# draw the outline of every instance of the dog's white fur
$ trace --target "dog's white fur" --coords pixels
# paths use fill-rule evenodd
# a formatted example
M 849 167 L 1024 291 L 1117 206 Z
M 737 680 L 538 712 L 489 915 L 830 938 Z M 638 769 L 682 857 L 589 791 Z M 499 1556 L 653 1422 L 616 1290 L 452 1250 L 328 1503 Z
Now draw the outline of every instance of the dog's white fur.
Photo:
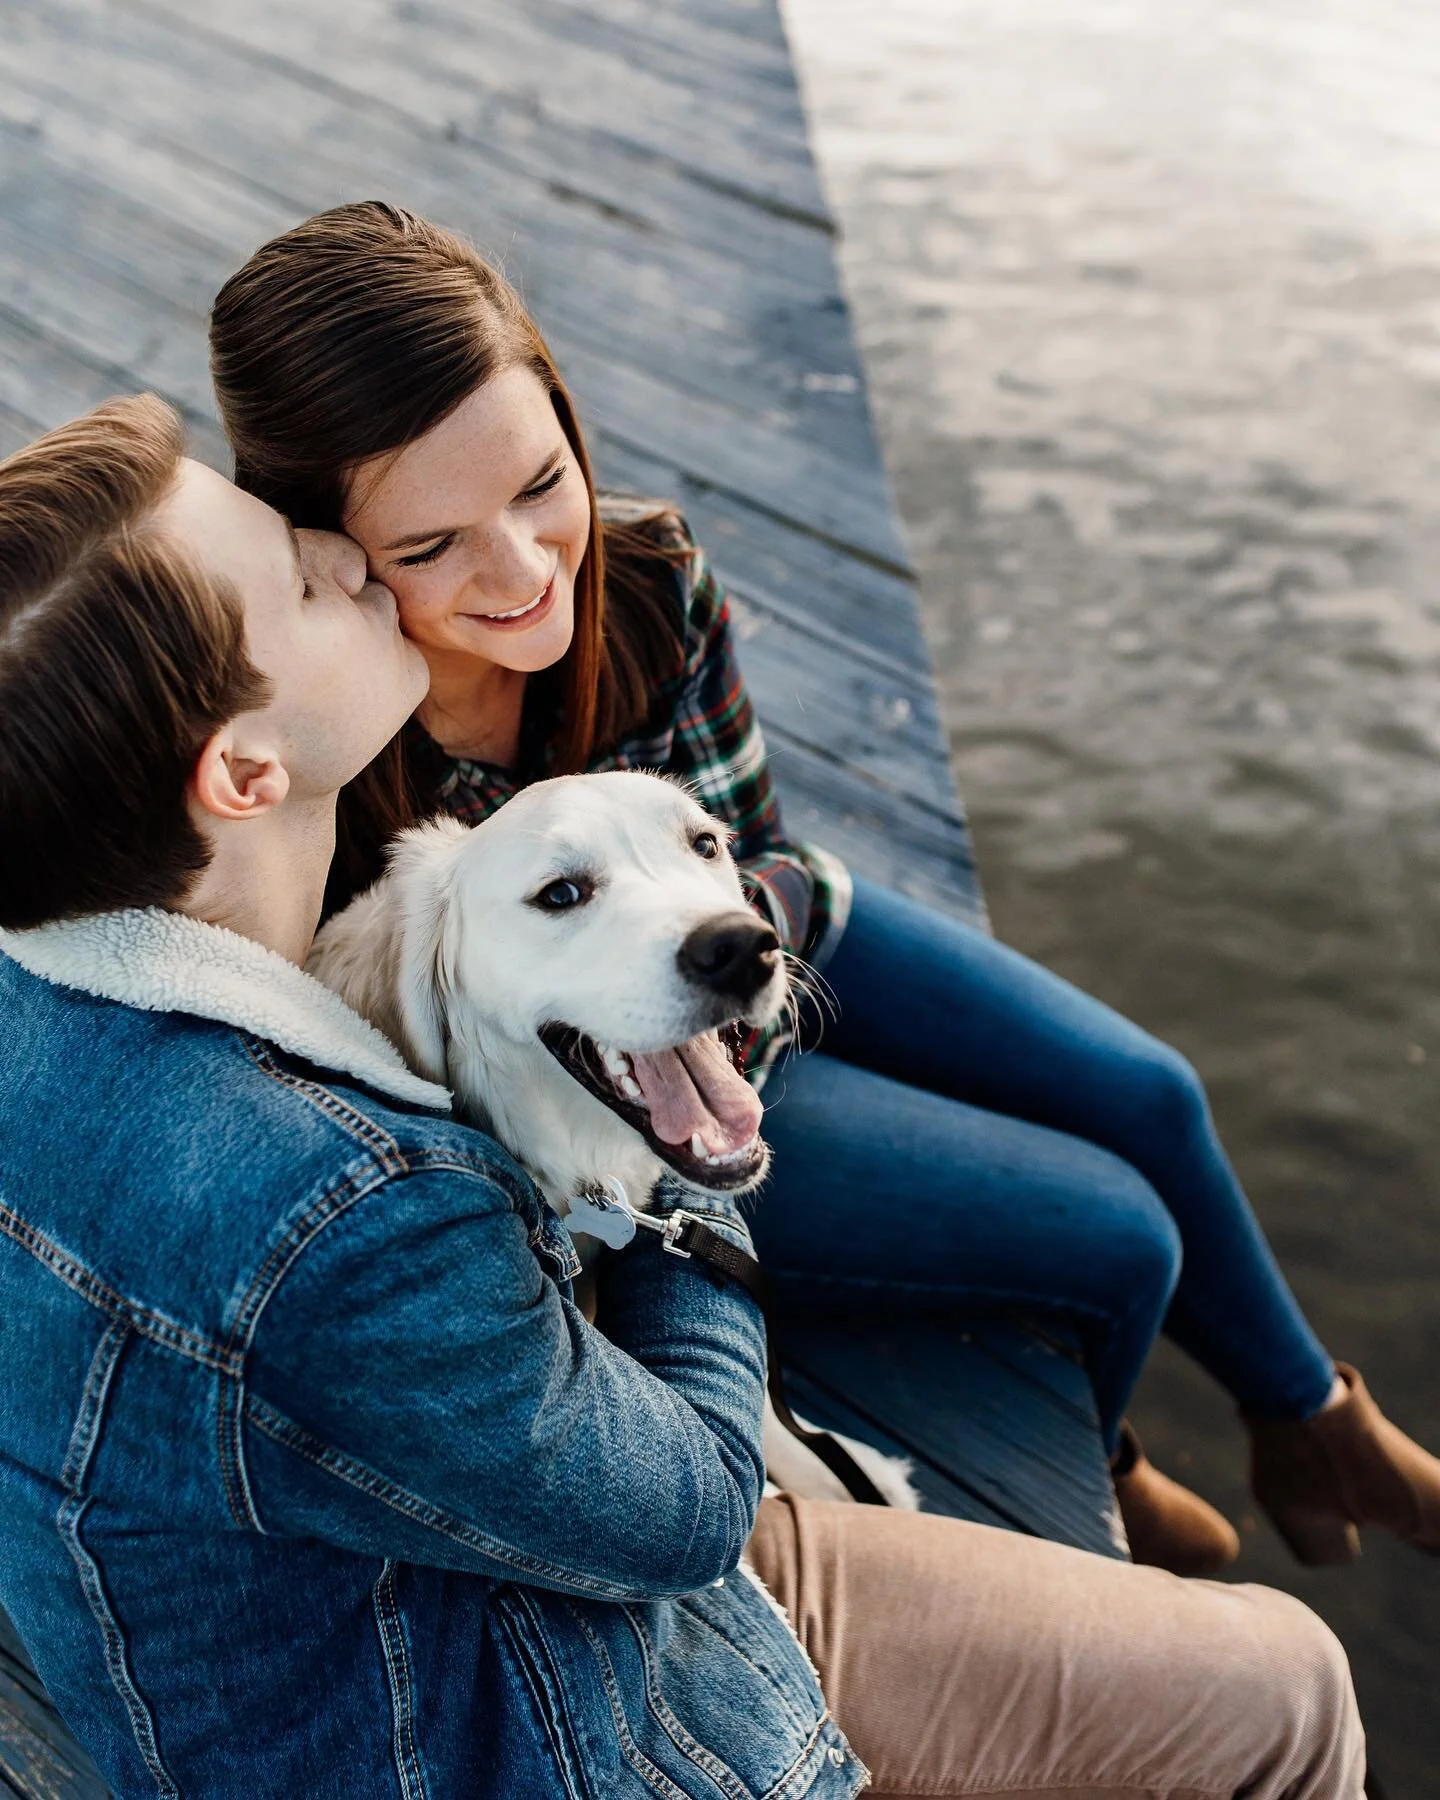
M 720 826 L 677 785 L 653 776 L 618 773 L 559 779 L 532 785 L 476 829 L 444 818 L 402 834 L 392 850 L 388 875 L 321 930 L 306 967 L 397 1043 L 415 1070 L 454 1089 L 460 1114 L 490 1131 L 525 1165 L 561 1216 L 582 1184 L 606 1173 L 620 1178 L 637 1207 L 646 1204 L 664 1165 L 634 1130 L 573 1080 L 536 1035 L 547 1022 L 563 1022 L 605 1044 L 636 1052 L 666 1049 L 734 1016 L 714 997 L 684 980 L 676 958 L 681 944 L 695 926 L 747 905 Z M 593 899 L 562 912 L 543 912 L 532 900 L 550 881 L 577 877 L 595 886 Z M 751 1024 L 767 1024 L 786 1002 L 787 982 L 778 957 L 772 983 L 752 1009 Z M 721 853 L 706 861 L 691 846 L 702 832 L 718 840 Z
M 646 1206 L 665 1166 L 639 1133 L 577 1082 L 539 1040 L 540 1027 L 558 1021 L 625 1052 L 659 1052 L 736 1017 L 718 999 L 684 978 L 676 953 L 693 928 L 746 905 L 723 825 L 708 816 L 678 783 L 654 776 L 628 772 L 559 778 L 530 786 L 478 828 L 442 819 L 402 834 L 392 849 L 387 875 L 319 933 L 307 967 L 394 1042 L 417 1072 L 454 1090 L 460 1115 L 493 1133 L 532 1174 L 549 1202 L 563 1217 L 573 1194 L 609 1175 L 619 1178 L 635 1206 Z M 779 1425 L 767 1408 L 765 1450 L 773 1478 L 809 1497 L 847 1497 L 829 1471 Z M 903 1464 L 846 1441 L 894 1505 L 917 1506 Z M 787 1001 L 784 959 L 776 957 L 772 978 L 742 1016 L 752 1027 L 770 1023 Z M 580 880 L 592 897 L 561 912 L 535 905 L 540 891 L 557 878 Z M 721 853 L 707 860 L 694 846 L 705 833 L 717 839 Z

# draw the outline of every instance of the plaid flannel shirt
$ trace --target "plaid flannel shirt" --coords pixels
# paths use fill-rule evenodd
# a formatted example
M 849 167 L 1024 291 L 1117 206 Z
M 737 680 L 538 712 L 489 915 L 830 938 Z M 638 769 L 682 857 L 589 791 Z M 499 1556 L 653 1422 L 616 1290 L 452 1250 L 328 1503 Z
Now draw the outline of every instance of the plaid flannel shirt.
M 826 851 L 785 838 L 762 735 L 736 659 L 727 596 L 698 546 L 674 574 L 684 659 L 676 675 L 659 689 L 649 716 L 637 733 L 595 755 L 590 770 L 657 770 L 684 779 L 708 811 L 731 827 L 733 852 L 750 902 L 771 921 L 783 945 L 818 969 L 829 957 L 849 915 L 851 883 L 844 865 Z M 466 824 L 480 824 L 525 786 L 551 774 L 554 692 L 542 678 L 532 678 L 527 693 L 516 769 L 508 769 L 444 753 L 415 721 L 409 727 L 413 762 L 446 810 Z M 784 1020 L 751 1039 L 745 1056 L 749 1076 L 758 1086 L 794 1035 Z

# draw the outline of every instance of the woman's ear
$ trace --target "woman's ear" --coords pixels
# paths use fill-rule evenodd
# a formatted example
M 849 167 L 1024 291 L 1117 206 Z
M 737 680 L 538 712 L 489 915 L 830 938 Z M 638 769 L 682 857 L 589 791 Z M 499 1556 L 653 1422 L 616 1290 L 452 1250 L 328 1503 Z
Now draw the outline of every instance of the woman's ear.
M 233 728 L 228 725 L 204 743 L 189 782 L 189 796 L 197 807 L 214 819 L 237 822 L 255 818 L 275 810 L 286 798 L 290 784 L 288 773 L 275 754 L 241 755 L 237 749 Z

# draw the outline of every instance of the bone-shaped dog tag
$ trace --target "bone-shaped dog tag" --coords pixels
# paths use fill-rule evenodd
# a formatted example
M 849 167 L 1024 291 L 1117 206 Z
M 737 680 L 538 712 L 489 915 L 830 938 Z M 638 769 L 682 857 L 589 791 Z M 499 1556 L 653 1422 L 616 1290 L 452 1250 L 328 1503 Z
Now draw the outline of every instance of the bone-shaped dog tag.
M 614 1178 L 607 1178 L 606 1185 L 611 1191 L 609 1196 L 594 1190 L 583 1191 L 572 1197 L 564 1223 L 572 1235 L 581 1234 L 594 1238 L 611 1248 L 622 1249 L 632 1241 L 636 1233 L 636 1218 L 622 1187 Z

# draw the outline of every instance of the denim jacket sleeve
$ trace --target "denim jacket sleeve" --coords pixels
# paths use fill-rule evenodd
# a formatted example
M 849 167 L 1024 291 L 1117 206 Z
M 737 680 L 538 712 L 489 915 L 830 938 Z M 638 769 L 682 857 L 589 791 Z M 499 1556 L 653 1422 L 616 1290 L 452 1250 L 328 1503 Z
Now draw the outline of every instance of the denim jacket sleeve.
M 650 1233 L 609 1259 L 604 1284 L 607 1335 L 589 1325 L 538 1260 L 525 1222 L 502 1185 L 472 1170 L 444 1168 L 392 1177 L 317 1233 L 267 1302 L 247 1362 L 246 1475 L 261 1530 L 317 1537 L 348 1549 L 618 1600 L 698 1590 L 735 1568 L 751 1529 L 764 1477 L 759 1432 L 764 1383 L 764 1334 L 754 1302 L 733 1282 L 718 1286 L 698 1265 L 667 1254 Z M 744 1241 L 744 1228 L 732 1212 L 724 1229 Z

